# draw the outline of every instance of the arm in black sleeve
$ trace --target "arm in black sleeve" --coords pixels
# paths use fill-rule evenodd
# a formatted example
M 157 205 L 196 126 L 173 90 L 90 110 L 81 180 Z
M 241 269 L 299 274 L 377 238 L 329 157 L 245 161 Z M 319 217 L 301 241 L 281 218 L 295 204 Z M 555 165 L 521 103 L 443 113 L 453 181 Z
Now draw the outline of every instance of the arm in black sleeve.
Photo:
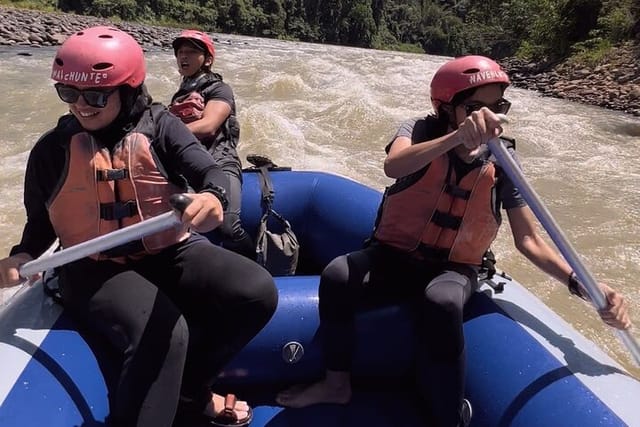
M 51 196 L 54 187 L 59 180 L 64 166 L 65 152 L 55 139 L 55 133 L 48 133 L 36 143 L 30 153 L 25 174 L 24 195 L 24 204 L 26 211 L 27 221 L 24 227 L 20 243 L 12 248 L 10 252 L 11 255 L 24 252 L 28 253 L 32 258 L 37 258 L 52 245 L 56 238 L 55 232 L 49 218 L 47 207 L 47 202 Z
M 236 110 L 234 95 L 231 86 L 226 83 L 222 81 L 214 83 L 208 87 L 203 91 L 203 96 L 205 100 L 205 103 L 212 100 L 221 101 L 227 103 L 231 108 L 231 114 L 235 114 L 235 108 Z
M 162 114 L 158 124 L 158 137 L 155 142 L 154 148 L 167 172 L 182 175 L 197 193 L 206 188 L 217 187 L 224 187 L 226 182 L 227 178 L 220 166 L 185 125 L 177 118 L 169 114 Z

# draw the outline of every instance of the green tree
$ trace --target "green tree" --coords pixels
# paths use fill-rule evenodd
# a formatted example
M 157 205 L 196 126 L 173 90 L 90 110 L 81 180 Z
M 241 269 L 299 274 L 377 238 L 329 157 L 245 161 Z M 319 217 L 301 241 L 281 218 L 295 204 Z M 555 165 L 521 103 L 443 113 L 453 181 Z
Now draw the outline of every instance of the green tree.
M 446 55 L 447 54 L 459 55 L 465 52 L 465 46 L 463 34 L 463 22 L 452 11 L 444 9 L 432 3 L 424 2 L 421 9 L 422 16 L 417 29 L 420 44 L 427 53 Z
M 285 29 L 286 13 L 283 5 L 282 0 L 257 0 L 254 5 L 258 12 L 259 19 L 257 19 L 256 26 L 256 30 L 257 34 L 263 36 L 280 37 L 285 35 Z
M 618 42 L 624 40 L 632 38 L 640 32 L 640 5 L 637 1 L 629 0 L 609 0 L 603 2 L 602 12 L 597 19 L 598 26 L 603 36 L 614 42 Z
M 134 20 L 137 15 L 137 4 L 135 0 L 93 0 L 87 10 L 90 15 L 110 17 L 118 17 L 125 20 Z
M 562 58 L 578 50 L 603 49 L 612 44 L 636 37 L 640 40 L 640 2 L 636 0 L 485 0 L 481 1 L 471 0 L 138 0 L 58 0 L 58 8 L 64 11 L 133 20 L 174 24 L 213 31 L 351 45 L 363 47 L 417 49 L 434 54 L 453 55 L 477 53 L 499 58 L 515 54 L 536 59 L 555 59 Z
M 367 0 L 358 0 L 346 11 L 342 29 L 341 40 L 342 42 L 352 46 L 365 47 L 370 47 L 377 29 L 370 4 Z

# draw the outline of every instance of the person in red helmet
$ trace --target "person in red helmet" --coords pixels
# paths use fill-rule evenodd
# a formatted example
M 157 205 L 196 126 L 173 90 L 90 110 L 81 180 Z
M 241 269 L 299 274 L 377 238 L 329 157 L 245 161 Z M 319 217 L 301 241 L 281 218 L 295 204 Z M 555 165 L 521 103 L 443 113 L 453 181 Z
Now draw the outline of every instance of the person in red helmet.
M 281 405 L 298 408 L 318 403 L 348 403 L 351 397 L 351 378 L 352 348 L 355 341 L 354 316 L 362 306 L 383 305 L 406 301 L 415 309 L 418 334 L 416 380 L 425 403 L 427 425 L 447 427 L 468 426 L 472 414 L 470 402 L 464 398 L 465 368 L 465 344 L 463 330 L 463 308 L 478 285 L 478 277 L 489 247 L 495 238 L 500 224 L 500 209 L 506 209 L 516 247 L 539 268 L 569 287 L 571 293 L 587 297 L 569 266 L 538 234 L 532 213 L 517 190 L 487 149 L 487 141 L 500 136 L 515 158 L 514 141 L 502 136 L 501 120 L 496 114 L 506 114 L 511 104 L 503 97 L 510 79 L 497 63 L 483 56 L 466 56 L 451 60 L 438 69 L 431 82 L 431 100 L 435 114 L 409 120 L 402 124 L 386 148 L 385 174 L 397 181 L 386 189 L 370 243 L 364 249 L 335 258 L 322 272 L 319 290 L 319 309 L 326 370 L 326 376 L 318 382 L 286 389 L 276 397 Z M 621 295 L 603 283 L 602 287 L 610 306 L 599 314 L 607 324 L 620 329 L 631 327 L 626 303 Z
M 108 425 L 119 427 L 211 425 L 247 425 L 253 416 L 246 402 L 213 394 L 209 386 L 225 365 L 267 323 L 276 308 L 277 294 L 273 280 L 266 270 L 242 256 L 215 245 L 195 232 L 207 232 L 221 225 L 225 203 L 224 172 L 184 124 L 162 105 L 153 102 L 144 85 L 146 72 L 143 51 L 132 36 L 116 28 L 101 26 L 84 29 L 70 36 L 56 52 L 51 74 L 58 95 L 71 112 L 62 116 L 55 127 L 41 137 L 30 152 L 25 177 L 24 197 L 27 219 L 20 243 L 12 248 L 8 257 L 0 260 L 0 288 L 18 283 L 20 265 L 39 256 L 58 239 L 64 249 L 169 211 L 172 194 L 183 194 L 191 200 L 181 216 L 181 225 L 56 268 L 63 307 L 90 333 L 111 345 L 122 358 L 111 392 Z
M 195 30 L 184 30 L 173 40 L 172 44 L 182 81 L 178 90 L 173 96 L 169 107 L 170 111 L 180 118 L 208 150 L 222 167 L 227 180 L 224 185 L 229 203 L 225 212 L 223 224 L 211 233 L 207 233 L 207 237 L 227 248 L 252 259 L 256 258 L 256 250 L 253 240 L 242 226 L 240 217 L 241 209 L 242 167 L 237 151 L 240 133 L 239 121 L 236 116 L 236 108 L 233 91 L 230 85 L 223 81 L 223 76 L 210 70 L 215 58 L 215 50 L 212 40 L 206 33 Z

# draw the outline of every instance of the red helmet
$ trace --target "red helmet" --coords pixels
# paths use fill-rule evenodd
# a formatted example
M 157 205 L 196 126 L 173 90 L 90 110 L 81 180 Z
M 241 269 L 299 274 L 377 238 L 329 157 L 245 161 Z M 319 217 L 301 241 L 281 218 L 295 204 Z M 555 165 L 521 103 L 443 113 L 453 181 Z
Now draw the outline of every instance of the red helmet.
M 206 33 L 196 30 L 184 30 L 178 37 L 173 40 L 172 45 L 175 54 L 183 42 L 188 41 L 210 55 L 212 59 L 215 58 L 215 52 L 214 45 L 210 37 Z
M 441 103 L 450 103 L 456 94 L 465 90 L 472 88 L 494 83 L 502 83 L 506 86 L 510 84 L 509 77 L 497 63 L 487 57 L 481 56 L 464 56 L 452 60 L 441 66 L 436 72 L 431 82 L 430 87 L 431 101 L 436 114 Z
M 139 87 L 144 81 L 146 73 L 146 68 L 143 50 L 134 38 L 127 33 L 117 28 L 104 26 L 96 26 L 79 31 L 68 37 L 58 50 L 53 63 L 51 78 L 58 82 L 73 85 L 97 87 L 111 87 L 123 85 L 127 85 L 133 88 Z

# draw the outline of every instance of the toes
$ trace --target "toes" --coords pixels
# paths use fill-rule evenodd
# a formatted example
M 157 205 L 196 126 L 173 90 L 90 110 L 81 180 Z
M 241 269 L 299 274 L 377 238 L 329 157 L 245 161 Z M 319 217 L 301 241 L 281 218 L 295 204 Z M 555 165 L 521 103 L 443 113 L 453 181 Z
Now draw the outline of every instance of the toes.
M 275 401 L 277 403 L 281 406 L 290 406 L 291 402 L 295 399 L 297 395 L 286 391 L 280 393 L 276 396 Z
M 304 391 L 309 386 L 306 384 L 296 384 L 278 393 L 278 396 L 285 396 L 290 397 L 298 394 Z
M 248 403 L 245 401 L 237 401 L 234 408 L 234 411 L 237 412 L 241 411 L 242 412 L 248 413 L 249 407 Z

